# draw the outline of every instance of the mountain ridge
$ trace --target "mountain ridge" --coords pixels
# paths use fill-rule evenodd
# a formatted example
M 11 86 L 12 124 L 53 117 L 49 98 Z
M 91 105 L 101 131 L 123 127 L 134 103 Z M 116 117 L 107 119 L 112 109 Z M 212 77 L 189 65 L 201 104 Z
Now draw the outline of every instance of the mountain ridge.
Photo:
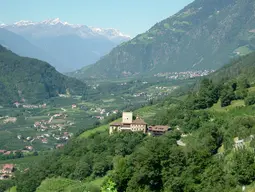
M 103 78 L 115 78 L 145 74 L 154 74 L 159 72 L 178 71 L 183 71 L 193 69 L 216 69 L 222 66 L 223 63 L 227 63 L 229 59 L 240 55 L 244 55 L 255 50 L 255 33 L 252 32 L 255 27 L 254 7 L 255 7 L 254 1 L 250 0 L 239 0 L 241 1 L 229 0 L 224 1 L 218 0 L 196 0 L 174 15 L 156 24 L 146 32 L 137 36 L 131 40 L 122 44 L 115 48 L 107 55 L 93 65 L 80 70 L 75 73 L 80 77 L 91 77 L 92 75 Z
M 128 35 L 124 34 L 118 30 L 113 28 L 102 28 L 89 26 L 82 24 L 71 24 L 67 22 L 63 22 L 58 18 L 54 18 L 56 19 L 48 19 L 40 22 L 36 22 L 25 20 L 23 20 L 16 22 L 12 24 L 2 24 L 1 23 L 0 28 L 5 28 L 11 31 L 18 33 L 24 32 L 29 29 L 29 28 L 38 26 L 49 27 L 48 30 L 52 30 L 53 28 L 51 27 L 57 26 L 66 27 L 70 30 L 68 34 L 74 34 L 76 29 L 76 34 L 81 37 L 83 38 L 87 38 L 91 36 L 102 36 L 107 38 L 110 40 L 116 38 L 123 38 L 123 41 L 131 39 L 132 38 Z M 71 29 L 75 29 L 72 32 Z M 59 35 L 61 35 L 61 30 L 60 33 Z
M 52 63 L 56 62 L 54 58 L 49 55 L 48 53 L 34 45 L 30 42 L 21 36 L 17 34 L 2 28 L 0 28 L 0 44 L 10 50 L 11 50 L 17 54 L 26 57 L 37 58 L 37 59 L 45 61 Z

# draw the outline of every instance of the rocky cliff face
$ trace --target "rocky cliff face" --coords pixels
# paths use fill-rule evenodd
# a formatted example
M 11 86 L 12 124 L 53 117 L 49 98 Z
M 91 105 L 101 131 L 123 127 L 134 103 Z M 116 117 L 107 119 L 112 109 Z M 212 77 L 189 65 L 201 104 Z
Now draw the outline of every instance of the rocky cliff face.
M 142 74 L 154 74 L 159 72 L 182 71 L 196 69 L 217 69 L 234 57 L 247 54 L 255 49 L 255 4 L 254 0 L 197 0 L 192 3 L 176 14 L 158 23 L 146 32 L 125 43 L 113 49 L 109 54 L 105 56 L 95 64 L 76 72 L 76 76 L 80 78 L 89 77 L 112 77 L 112 78 Z

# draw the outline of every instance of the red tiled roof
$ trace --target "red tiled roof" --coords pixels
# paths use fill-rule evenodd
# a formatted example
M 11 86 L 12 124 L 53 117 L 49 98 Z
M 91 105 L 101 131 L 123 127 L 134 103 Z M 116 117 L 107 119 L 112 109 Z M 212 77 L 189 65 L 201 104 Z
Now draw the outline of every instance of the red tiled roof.
M 168 130 L 169 128 L 169 126 L 157 125 L 153 126 L 150 126 L 149 129 L 148 127 L 149 131 L 160 131 L 164 132 Z
M 11 169 L 11 171 L 14 167 L 14 165 L 12 164 L 5 164 L 3 167 L 4 171 L 6 169 Z

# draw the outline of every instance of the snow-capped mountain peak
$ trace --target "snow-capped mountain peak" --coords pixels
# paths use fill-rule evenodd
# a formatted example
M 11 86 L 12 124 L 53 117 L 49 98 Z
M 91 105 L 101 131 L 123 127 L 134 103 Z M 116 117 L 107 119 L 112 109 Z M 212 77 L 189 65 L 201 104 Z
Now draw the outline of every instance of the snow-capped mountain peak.
M 21 27 L 19 26 L 23 26 L 33 25 L 36 24 L 31 21 L 26 20 L 22 20 L 17 22 L 14 23 L 14 25 Z
M 48 19 L 41 22 L 40 23 L 40 24 L 51 25 L 58 25 L 56 24 L 68 25 L 68 23 L 67 22 L 63 22 L 58 18 L 54 18 L 56 19 Z
M 102 37 L 102 36 L 110 40 L 123 41 L 129 40 L 130 36 L 124 34 L 118 30 L 117 29 L 109 28 L 89 27 L 85 25 L 81 24 L 69 24 L 71 23 L 61 21 L 59 18 L 52 18 L 54 19 L 49 19 L 39 22 L 35 22 L 27 20 L 22 20 L 10 25 L 0 25 L 1 28 L 5 28 L 13 32 L 20 33 L 31 33 L 35 36 L 53 36 L 58 35 L 56 36 L 63 35 L 77 35 L 83 38 L 97 37 L 98 36 Z
M 128 35 L 126 35 L 119 31 L 119 30 L 112 28 L 107 28 L 103 29 L 105 28 L 89 27 L 92 31 L 98 33 L 102 35 L 107 36 L 110 38 L 119 37 L 121 37 L 129 39 L 132 38 Z

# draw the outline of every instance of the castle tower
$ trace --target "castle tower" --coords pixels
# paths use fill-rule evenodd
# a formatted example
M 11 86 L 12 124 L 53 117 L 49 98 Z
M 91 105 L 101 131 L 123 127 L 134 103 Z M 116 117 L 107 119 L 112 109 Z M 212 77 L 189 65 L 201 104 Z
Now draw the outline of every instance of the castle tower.
M 133 113 L 131 112 L 123 112 L 122 117 L 122 123 L 125 124 L 131 124 L 133 120 Z

